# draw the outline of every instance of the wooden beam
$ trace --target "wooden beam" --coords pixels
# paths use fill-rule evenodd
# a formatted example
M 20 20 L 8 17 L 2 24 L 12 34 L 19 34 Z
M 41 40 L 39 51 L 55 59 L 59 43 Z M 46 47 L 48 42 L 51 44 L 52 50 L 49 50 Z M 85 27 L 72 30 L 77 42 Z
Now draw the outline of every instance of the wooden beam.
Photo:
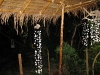
M 42 8 L 42 9 L 40 13 L 43 14 L 50 4 L 52 2 L 48 2 L 46 6 Z
M 88 46 L 86 49 L 86 75 L 89 75 L 89 70 L 88 59 Z
M 4 0 L 0 0 L 0 5 L 1 5 Z
M 49 50 L 47 49 L 48 61 L 48 75 L 52 75 L 50 73 L 50 59 L 49 54 Z
M 52 14 L 54 15 L 58 12 L 62 5 L 61 4 L 62 2 L 63 4 L 65 0 L 62 0 L 58 3 L 56 4 L 59 5 L 55 12 Z M 60 6 L 59 4 L 60 2 Z M 65 5 L 65 4 L 64 3 L 64 5 Z
M 23 75 L 22 63 L 22 61 L 21 54 L 18 54 L 18 55 L 19 67 L 20 75 Z
M 83 6 L 84 11 L 88 13 L 89 16 L 90 14 Z
M 59 5 L 55 12 L 52 14 L 54 15 L 58 12 L 61 7 L 61 5 Z
M 63 34 L 64 22 L 64 3 L 61 3 L 62 7 L 62 10 L 61 21 L 60 34 L 60 51 L 59 55 L 60 53 L 59 58 L 59 75 L 63 74 L 62 73 L 62 55 L 63 43 Z
M 71 5 L 66 5 L 65 7 L 66 9 L 70 8 L 74 9 L 78 7 L 82 6 L 81 7 L 94 3 L 95 3 L 99 1 L 100 1 L 100 0 L 98 0 L 94 1 L 90 0 L 91 1 L 81 2 L 77 4 Z M 75 8 L 74 8 L 74 7 L 75 7 Z
M 94 4 L 99 1 L 100 1 L 100 0 L 96 0 L 98 1 L 89 1 L 85 2 L 72 5 L 69 5 L 65 6 L 65 10 L 67 11 L 64 12 L 68 12 L 72 10 L 79 9 L 79 8 L 84 9 L 82 7 L 86 6 L 90 4 Z
M 24 7 L 22 11 L 20 11 L 20 14 L 22 14 L 26 9 L 28 7 L 32 0 L 29 0 L 25 7 Z

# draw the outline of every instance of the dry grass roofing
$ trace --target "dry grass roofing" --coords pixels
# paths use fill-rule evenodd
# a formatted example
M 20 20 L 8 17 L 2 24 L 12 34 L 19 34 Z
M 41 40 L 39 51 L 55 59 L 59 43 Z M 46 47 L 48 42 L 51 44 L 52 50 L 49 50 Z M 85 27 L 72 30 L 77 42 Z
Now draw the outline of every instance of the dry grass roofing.
M 84 9 L 88 9 L 96 7 L 96 3 L 99 2 L 100 2 L 100 0 L 0 0 L 0 13 L 2 21 L 2 23 L 7 22 L 10 16 L 13 15 L 14 17 L 14 23 L 16 28 L 16 22 L 17 24 L 18 20 L 20 21 L 20 25 L 24 25 L 23 24 L 24 19 L 25 21 L 29 21 L 28 20 L 30 16 L 34 21 L 38 21 L 40 19 L 45 19 L 43 20 L 47 19 L 51 20 L 53 18 L 55 22 L 56 20 L 59 16 L 61 16 L 62 11 L 62 7 L 63 5 L 65 9 L 64 12 L 67 13 L 72 12 L 76 15 L 78 10 L 83 11 L 84 13 Z

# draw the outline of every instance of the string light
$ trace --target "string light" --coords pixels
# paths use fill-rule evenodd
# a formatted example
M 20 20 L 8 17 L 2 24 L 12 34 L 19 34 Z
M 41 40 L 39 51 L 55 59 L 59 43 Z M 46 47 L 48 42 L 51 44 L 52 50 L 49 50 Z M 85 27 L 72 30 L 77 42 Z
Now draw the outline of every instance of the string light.
M 100 12 L 100 11 L 95 10 L 97 11 L 93 11 L 89 13 L 92 14 L 86 17 L 85 16 L 85 20 L 87 20 L 87 22 L 85 21 L 83 22 L 83 26 L 82 39 L 82 43 L 86 46 L 88 46 L 89 42 L 91 46 L 93 44 L 96 42 L 100 42 L 100 28 L 99 30 L 100 26 L 100 21 L 99 14 L 96 14 L 99 12 Z M 93 14 L 93 12 L 94 12 L 94 13 Z
M 34 44 L 36 47 L 35 52 L 35 56 L 34 54 L 35 58 L 35 64 L 36 68 L 35 72 L 39 74 L 43 73 L 42 72 L 42 66 L 43 68 L 42 61 L 42 56 L 41 51 L 42 53 L 41 47 L 42 49 L 41 38 L 41 31 L 39 23 L 38 25 L 37 23 L 35 27 L 34 25 L 34 30 L 35 28 L 34 33 Z

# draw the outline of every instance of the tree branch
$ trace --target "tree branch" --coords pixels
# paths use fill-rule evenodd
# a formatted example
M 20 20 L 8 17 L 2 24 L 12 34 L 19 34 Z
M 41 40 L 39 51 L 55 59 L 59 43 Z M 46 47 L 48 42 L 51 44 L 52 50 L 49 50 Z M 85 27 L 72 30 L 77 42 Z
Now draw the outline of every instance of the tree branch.
M 73 44 L 73 40 L 76 33 L 77 27 L 81 25 L 83 23 L 78 24 L 75 28 L 74 31 L 74 32 L 72 36 L 71 43 L 71 47 Z

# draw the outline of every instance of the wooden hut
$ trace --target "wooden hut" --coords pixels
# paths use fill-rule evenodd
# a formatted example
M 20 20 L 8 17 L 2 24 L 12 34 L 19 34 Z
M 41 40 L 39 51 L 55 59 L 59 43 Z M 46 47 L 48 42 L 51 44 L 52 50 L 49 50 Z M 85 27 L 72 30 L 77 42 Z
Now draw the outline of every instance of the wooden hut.
M 85 9 L 91 9 L 97 6 L 97 4 L 95 3 L 100 2 L 100 0 L 0 0 L 0 15 L 2 16 L 0 16 L 2 20 L 2 23 L 6 23 L 11 15 L 14 15 L 14 26 L 17 32 L 18 32 L 17 23 L 19 20 L 20 22 L 20 26 L 22 27 L 24 19 L 27 21 L 25 22 L 27 22 L 30 16 L 31 16 L 31 17 L 33 21 L 33 22 L 42 19 L 45 21 L 45 19 L 51 20 L 52 18 L 55 22 L 56 20 L 59 16 L 61 16 L 62 20 L 61 18 L 61 28 L 60 43 L 60 53 L 59 68 L 59 75 L 61 74 L 62 58 L 62 53 L 63 37 L 63 29 L 64 21 L 63 23 L 64 19 L 64 13 L 67 13 L 72 12 L 76 15 L 77 15 L 77 11 L 79 10 L 85 13 L 87 13 L 87 10 Z M 88 71 L 87 70 L 87 75 L 88 75 Z

